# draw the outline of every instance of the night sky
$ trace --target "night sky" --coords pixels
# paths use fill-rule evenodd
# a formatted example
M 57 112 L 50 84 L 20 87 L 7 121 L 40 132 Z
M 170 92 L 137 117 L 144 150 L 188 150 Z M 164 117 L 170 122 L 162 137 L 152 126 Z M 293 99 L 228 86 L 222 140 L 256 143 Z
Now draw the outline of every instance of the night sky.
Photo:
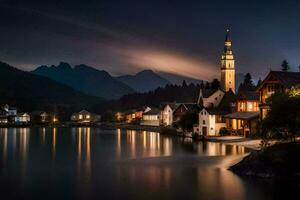
M 206 80 L 219 77 L 219 62 L 223 46 L 226 27 L 230 28 L 236 62 L 236 71 L 243 73 L 250 72 L 256 79 L 265 75 L 270 69 L 280 69 L 280 65 L 283 59 L 287 59 L 295 72 L 300 64 L 300 1 L 293 0 L 279 1 L 260 0 L 246 1 L 217 0 L 203 1 L 141 1 L 61 0 L 4 0 L 0 0 L 0 60 L 29 71 L 40 65 L 56 65 L 61 61 L 66 61 L 73 65 L 82 63 L 106 70 L 114 75 L 131 74 L 144 69 L 151 69 L 176 73 Z

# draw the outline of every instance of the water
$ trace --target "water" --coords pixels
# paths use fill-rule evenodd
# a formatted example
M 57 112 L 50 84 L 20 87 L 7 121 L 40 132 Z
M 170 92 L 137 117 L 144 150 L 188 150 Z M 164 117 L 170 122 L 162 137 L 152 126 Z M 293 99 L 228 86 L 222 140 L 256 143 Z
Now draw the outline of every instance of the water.
M 242 179 L 226 169 L 238 161 L 249 151 L 243 147 L 209 142 L 204 143 L 200 142 L 196 143 L 189 139 L 167 137 L 154 132 L 137 131 L 103 130 L 95 128 L 13 128 L 9 129 L 0 129 L 0 189 L 1 199 L 11 199 L 16 198 L 25 199 L 235 199 L 279 199 L 293 194 L 295 198 L 300 197 L 298 185 L 279 184 L 258 180 Z

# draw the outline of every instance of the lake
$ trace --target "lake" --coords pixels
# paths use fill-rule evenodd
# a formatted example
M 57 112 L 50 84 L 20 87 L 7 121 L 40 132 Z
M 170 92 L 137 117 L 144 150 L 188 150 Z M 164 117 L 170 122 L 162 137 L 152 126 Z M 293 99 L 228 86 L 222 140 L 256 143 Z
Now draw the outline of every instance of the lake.
M 242 199 L 280 199 L 289 195 L 294 195 L 295 200 L 300 197 L 299 186 L 292 184 L 285 184 L 247 178 L 241 178 L 226 169 L 231 165 L 241 160 L 249 150 L 243 147 L 210 142 L 195 142 L 190 139 L 174 138 L 154 132 L 123 130 L 103 130 L 96 128 L 1 128 L 0 132 L 0 190 L 2 199 L 11 199 L 16 198 L 25 199 L 231 199 L 235 200 Z

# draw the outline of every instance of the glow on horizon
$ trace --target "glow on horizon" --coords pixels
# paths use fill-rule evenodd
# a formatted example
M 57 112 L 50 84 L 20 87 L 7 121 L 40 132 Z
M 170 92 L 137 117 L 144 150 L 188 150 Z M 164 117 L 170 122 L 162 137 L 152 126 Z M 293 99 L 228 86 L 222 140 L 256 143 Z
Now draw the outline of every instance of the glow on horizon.
M 138 68 L 141 70 L 146 69 L 150 69 L 156 71 L 164 72 L 181 75 L 192 78 L 206 80 L 211 80 L 214 78 L 218 78 L 219 76 L 218 68 L 210 63 L 199 58 L 197 59 L 181 54 L 163 50 L 150 49 L 138 48 L 126 48 L 128 49 L 115 50 L 121 55 L 125 58 L 125 62 Z

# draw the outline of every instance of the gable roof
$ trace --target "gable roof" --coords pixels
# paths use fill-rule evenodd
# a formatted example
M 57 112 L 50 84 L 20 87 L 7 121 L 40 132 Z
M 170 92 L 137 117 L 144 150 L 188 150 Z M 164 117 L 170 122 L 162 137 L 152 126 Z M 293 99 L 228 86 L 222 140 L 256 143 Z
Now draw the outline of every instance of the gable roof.
M 142 114 L 144 115 L 156 115 L 160 114 L 161 111 L 157 108 L 152 108 L 151 110 L 145 113 Z
M 92 114 L 86 110 L 80 110 L 82 111 L 78 112 L 78 114 Z
M 180 103 L 172 102 L 168 103 L 170 102 L 163 102 L 165 103 L 161 103 L 160 106 L 162 109 L 166 108 L 164 107 L 168 105 L 173 111 L 180 105 Z
M 282 85 L 288 88 L 289 88 L 296 84 L 300 83 L 300 72 L 292 72 L 274 71 L 270 71 L 266 78 L 263 81 L 257 89 L 257 91 L 259 91 L 268 79 L 272 76 L 273 76 L 280 81 Z
M 243 99 L 244 100 L 248 100 L 259 101 L 260 97 L 260 95 L 258 91 L 257 93 L 255 86 L 240 84 L 237 95 L 237 99 L 239 100 Z

